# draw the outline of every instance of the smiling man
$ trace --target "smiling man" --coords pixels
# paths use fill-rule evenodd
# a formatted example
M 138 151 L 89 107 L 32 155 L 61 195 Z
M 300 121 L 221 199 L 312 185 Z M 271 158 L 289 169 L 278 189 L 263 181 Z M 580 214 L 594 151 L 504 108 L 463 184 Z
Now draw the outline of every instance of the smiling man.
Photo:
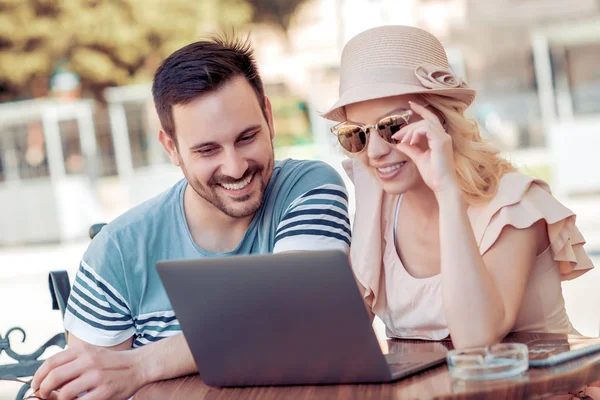
M 68 304 L 64 323 L 68 334 L 68 349 L 48 359 L 36 373 L 32 385 L 41 397 L 47 397 L 52 390 L 60 389 L 60 398 L 71 399 L 82 393 L 83 400 L 128 398 L 146 383 L 198 372 L 155 267 L 158 260 L 188 259 L 290 251 L 333 249 L 349 250 L 350 238 L 346 191 L 339 175 L 326 164 L 318 161 L 274 160 L 273 144 L 274 132 L 271 104 L 267 98 L 248 42 L 215 39 L 191 44 L 170 55 L 156 72 L 153 84 L 153 95 L 162 128 L 158 136 L 172 163 L 182 169 L 185 178 L 164 193 L 131 210 L 104 227 L 91 243 L 81 262 Z

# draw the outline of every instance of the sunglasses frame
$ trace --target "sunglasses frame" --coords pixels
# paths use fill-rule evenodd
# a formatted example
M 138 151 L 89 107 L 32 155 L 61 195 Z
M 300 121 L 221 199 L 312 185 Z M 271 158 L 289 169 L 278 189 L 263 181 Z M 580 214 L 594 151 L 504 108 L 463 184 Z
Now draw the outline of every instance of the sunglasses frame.
M 395 144 L 387 141 L 377 128 L 377 127 L 383 120 L 394 117 L 399 118 L 404 120 L 406 125 L 409 123 L 410 117 L 414 115 L 413 111 L 409 109 L 403 109 L 402 113 L 396 114 L 391 114 L 382 118 L 374 124 L 369 125 L 365 125 L 346 121 L 341 122 L 330 128 L 330 131 L 337 137 L 338 141 L 344 150 L 351 154 L 359 154 L 363 152 L 368 146 L 369 136 L 371 129 L 374 129 L 381 138 L 385 142 L 391 145 Z M 346 149 L 340 141 L 339 128 L 344 126 L 351 126 L 359 128 L 365 135 L 366 141 L 364 147 L 360 151 L 356 152 L 351 152 Z

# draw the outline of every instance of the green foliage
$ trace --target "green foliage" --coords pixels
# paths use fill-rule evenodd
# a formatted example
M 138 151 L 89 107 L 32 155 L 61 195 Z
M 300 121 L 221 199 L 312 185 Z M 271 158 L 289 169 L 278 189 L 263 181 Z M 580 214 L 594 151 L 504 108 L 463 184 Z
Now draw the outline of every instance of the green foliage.
M 48 78 L 59 65 L 75 73 L 80 77 L 84 91 L 97 97 L 105 87 L 149 81 L 161 60 L 173 51 L 210 33 L 237 30 L 249 23 L 273 22 L 287 29 L 291 16 L 303 0 L 0 0 L 0 101 L 12 100 L 20 98 L 45 95 L 48 88 Z
M 62 60 L 67 60 L 66 68 L 79 75 L 85 89 L 98 91 L 107 86 L 148 81 L 161 59 L 176 49 L 215 31 L 221 26 L 237 27 L 246 23 L 251 17 L 251 10 L 247 7 L 230 7 L 224 15 L 228 20 L 223 22 L 216 0 L 0 0 L 0 86 L 4 88 L 4 100 L 21 96 L 30 96 L 36 78 L 47 79 Z

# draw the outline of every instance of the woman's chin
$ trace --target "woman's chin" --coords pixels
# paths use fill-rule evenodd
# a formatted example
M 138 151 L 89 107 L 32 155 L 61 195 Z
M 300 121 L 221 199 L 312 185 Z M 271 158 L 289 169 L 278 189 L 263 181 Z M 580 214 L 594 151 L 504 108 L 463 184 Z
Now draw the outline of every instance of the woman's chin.
M 378 179 L 381 186 L 386 193 L 393 195 L 399 195 L 404 193 L 411 189 L 415 185 L 416 181 L 413 171 L 408 170 L 401 174 L 393 179 Z
M 412 182 L 405 179 L 395 181 L 381 181 L 380 179 L 380 184 L 384 191 L 389 194 L 394 195 L 399 195 L 404 193 L 408 191 L 412 186 Z

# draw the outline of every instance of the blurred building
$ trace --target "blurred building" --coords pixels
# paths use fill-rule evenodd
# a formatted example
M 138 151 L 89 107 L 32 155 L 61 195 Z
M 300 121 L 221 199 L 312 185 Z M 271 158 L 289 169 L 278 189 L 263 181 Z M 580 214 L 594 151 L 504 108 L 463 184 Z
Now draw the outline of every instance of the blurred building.
M 432 32 L 445 44 L 452 69 L 478 91 L 477 99 L 469 112 L 480 124 L 483 134 L 498 145 L 518 163 L 525 158 L 528 166 L 537 164 L 536 174 L 550 180 L 554 191 L 560 194 L 600 191 L 600 159 L 595 153 L 600 146 L 600 2 L 595 0 L 334 0 L 309 0 L 297 10 L 285 35 L 280 28 L 252 25 L 250 32 L 267 92 L 273 102 L 276 120 L 276 152 L 279 157 L 321 158 L 338 167 L 342 154 L 328 130 L 330 123 L 319 117 L 337 98 L 338 68 L 342 48 L 351 37 L 369 28 L 386 24 L 416 25 Z M 182 176 L 178 169 L 170 165 L 156 137 L 159 125 L 151 100 L 149 84 L 106 89 L 105 104 L 75 98 L 64 101 L 39 100 L 0 105 L 0 231 L 0 245 L 38 241 L 68 240 L 84 234 L 89 223 L 105 220 L 165 189 Z
M 580 173 L 584 171 L 600 170 L 600 163 L 592 152 L 600 146 L 600 8 L 598 0 L 492 0 L 406 0 L 401 2 L 388 0 L 312 0 L 300 9 L 289 31 L 287 41 L 277 41 L 265 34 L 255 37 L 261 67 L 267 79 L 282 80 L 306 97 L 313 110 L 323 111 L 334 102 L 337 94 L 338 65 L 342 47 L 354 35 L 369 28 L 386 24 L 406 24 L 420 27 L 434 33 L 445 44 L 452 69 L 478 91 L 477 100 L 468 112 L 480 123 L 483 135 L 489 138 L 505 151 L 515 154 L 516 162 L 521 161 L 518 150 L 529 149 L 527 158 L 540 165 L 536 173 L 552 181 L 556 191 L 564 194 L 600 190 L 600 176 Z M 331 142 L 327 135 L 327 124 L 313 113 L 313 132 L 322 143 Z

